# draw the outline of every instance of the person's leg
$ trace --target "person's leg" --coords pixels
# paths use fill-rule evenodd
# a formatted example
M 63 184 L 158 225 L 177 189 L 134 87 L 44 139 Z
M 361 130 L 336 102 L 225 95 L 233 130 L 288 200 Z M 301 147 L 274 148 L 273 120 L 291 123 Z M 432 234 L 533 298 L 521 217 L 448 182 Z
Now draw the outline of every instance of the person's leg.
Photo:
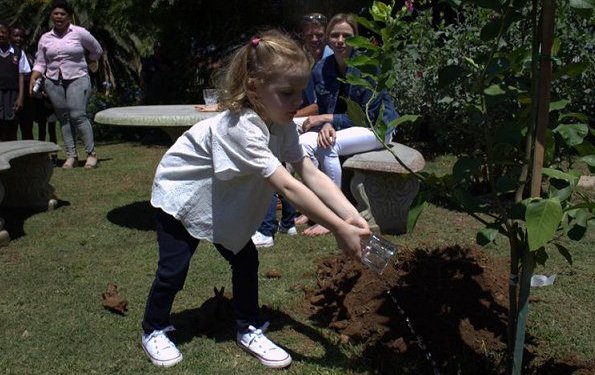
M 0 140 L 5 141 L 13 141 L 17 139 L 17 131 L 18 125 L 16 121 L 16 114 L 14 110 L 14 105 L 18 95 L 17 90 L 0 90 Z
M 52 104 L 57 118 L 61 123 L 62 137 L 65 145 L 67 158 L 65 167 L 72 167 L 77 157 L 75 139 L 76 133 L 70 123 L 69 114 L 70 111 L 66 99 L 66 90 L 62 83 L 48 79 L 45 79 L 45 91 Z
M 21 139 L 25 140 L 32 140 L 33 138 L 33 122 L 31 121 L 26 121 L 24 122 L 20 122 Z
M 295 220 L 297 215 L 296 210 L 290 202 L 283 196 L 279 196 L 280 200 L 281 200 L 282 212 L 281 227 L 287 230 L 296 226 Z
M 336 139 L 334 144 L 328 148 L 319 148 L 318 153 L 322 158 L 320 169 L 331 178 L 340 189 L 342 185 L 342 171 L 339 156 L 342 156 L 382 148 L 382 144 L 377 139 L 373 132 L 367 128 L 354 126 L 350 128 L 344 129 L 336 132 Z M 318 236 L 330 233 L 328 229 L 318 224 L 305 229 L 303 234 L 307 236 Z
M 57 143 L 56 121 L 49 121 L 48 119 L 47 126 L 49 137 L 50 142 Z
M 219 244 L 214 244 L 219 252 L 229 263 L 231 267 L 232 273 L 233 303 L 236 319 L 236 327 L 238 332 L 245 332 L 250 325 L 255 327 L 259 327 L 261 323 L 259 319 L 258 286 L 258 269 L 259 265 L 258 252 L 252 241 L 248 241 L 244 248 L 236 254 Z
M 29 97 L 27 93 L 24 102 L 24 106 L 18 115 L 18 121 L 21 135 L 21 139 L 26 140 L 33 140 L 33 125 L 35 105 L 33 98 Z
M 331 178 L 340 189 L 341 187 L 342 171 L 339 156 L 349 155 L 372 150 L 382 148 L 382 144 L 370 129 L 362 127 L 355 126 L 345 129 L 336 132 L 336 139 L 334 144 L 330 147 L 325 149 L 320 147 L 318 150 L 319 154 L 323 156 L 321 166 L 321 170 Z
M 165 329 L 170 325 L 169 317 L 175 296 L 183 287 L 188 271 L 190 260 L 198 245 L 199 241 L 190 235 L 178 220 L 159 209 L 157 215 L 157 236 L 159 247 L 159 260 L 156 275 L 147 299 L 142 326 L 145 334 Z
M 45 141 L 46 137 L 46 129 L 47 121 L 44 119 L 39 118 L 37 121 L 38 129 L 38 140 L 43 141 Z
M 268 326 L 268 322 L 262 326 L 259 317 L 258 290 L 258 253 L 252 241 L 249 242 L 236 254 L 218 244 L 214 245 L 220 253 L 230 264 L 232 269 L 233 303 L 236 316 L 236 343 L 244 350 L 255 357 L 265 366 L 273 368 L 280 368 L 288 366 L 292 361 L 291 356 L 283 349 L 267 338 L 264 334 Z
M 95 150 L 93 131 L 91 124 L 87 116 L 87 105 L 91 92 L 91 85 L 89 76 L 85 75 L 72 81 L 67 85 L 66 92 L 66 99 L 69 110 L 69 115 L 71 126 L 75 128 L 81 139 L 84 145 L 87 156 L 94 154 Z
M 271 201 L 266 215 L 258 230 L 262 234 L 269 237 L 273 237 L 277 231 L 278 227 L 278 222 L 276 218 L 277 197 L 274 193 Z
M 299 142 L 306 155 L 311 159 L 315 166 L 319 166 L 318 160 L 317 160 L 316 156 L 318 152 L 318 145 L 317 141 L 318 137 L 318 132 L 312 131 L 304 133 L 299 136 Z
M 18 124 L 16 120 L 14 119 L 12 120 L 8 120 L 4 121 L 3 128 L 4 130 L 2 140 L 5 141 L 16 141 L 17 139 L 18 128 Z
M 4 139 L 8 136 L 7 133 L 7 125 L 5 120 L 0 120 L 0 141 L 5 141 L 8 139 Z

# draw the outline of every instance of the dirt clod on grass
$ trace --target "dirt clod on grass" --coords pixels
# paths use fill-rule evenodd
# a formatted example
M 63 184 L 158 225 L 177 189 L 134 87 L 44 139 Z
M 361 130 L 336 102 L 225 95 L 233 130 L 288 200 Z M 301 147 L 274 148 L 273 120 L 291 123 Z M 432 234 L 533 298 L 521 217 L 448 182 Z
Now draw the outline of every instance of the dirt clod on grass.
M 123 315 L 128 311 L 128 301 L 119 294 L 117 285 L 109 283 L 106 292 L 102 293 L 102 303 L 103 307 L 109 310 L 118 314 Z

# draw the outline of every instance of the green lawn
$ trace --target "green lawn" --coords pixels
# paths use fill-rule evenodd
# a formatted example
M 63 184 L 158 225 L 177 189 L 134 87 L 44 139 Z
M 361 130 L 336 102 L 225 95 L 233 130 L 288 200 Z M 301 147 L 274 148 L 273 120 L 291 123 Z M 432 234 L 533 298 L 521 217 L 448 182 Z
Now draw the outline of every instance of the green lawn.
M 165 149 L 128 143 L 98 145 L 97 151 L 100 161 L 99 168 L 90 171 L 79 168 L 72 170 L 55 169 L 51 182 L 62 205 L 55 211 L 23 214 L 12 212 L 13 221 L 9 223 L 13 233 L 22 233 L 0 252 L 0 370 L 4 374 L 112 374 L 165 373 L 149 363 L 140 346 L 140 325 L 146 296 L 156 267 L 157 249 L 150 208 L 148 203 L 154 170 Z M 272 322 L 270 337 L 281 342 L 292 351 L 295 361 L 286 374 L 335 374 L 366 373 L 366 369 L 357 364 L 361 348 L 334 344 L 338 340 L 331 331 L 317 327 L 303 313 L 304 293 L 291 287 L 297 284 L 313 284 L 315 263 L 322 255 L 337 253 L 331 236 L 313 239 L 278 236 L 275 247 L 261 251 L 261 301 L 274 316 L 282 317 L 282 323 Z M 595 285 L 595 261 L 592 255 L 595 239 L 593 233 L 581 244 L 568 244 L 576 261 L 570 266 L 554 252 L 545 270 L 538 267 L 537 273 L 557 273 L 558 277 L 553 287 L 535 289 L 532 293 L 541 302 L 531 303 L 529 332 L 539 343 L 538 361 L 575 356 L 579 360 L 595 359 Z M 238 349 L 231 335 L 231 327 L 225 327 L 211 338 L 179 332 L 179 346 L 185 357 L 184 361 L 167 372 L 178 374 L 260 374 L 271 373 L 256 361 Z M 172 316 L 189 330 L 200 305 L 213 294 L 213 287 L 231 287 L 228 266 L 209 243 L 202 243 L 194 258 L 185 288 L 176 299 Z M 433 206 L 421 215 L 416 232 L 390 239 L 412 248 L 433 248 L 455 243 L 463 245 L 473 243 L 478 225 L 464 214 Z M 108 283 L 115 283 L 129 303 L 129 311 L 124 317 L 102 309 L 101 296 Z M 485 249 L 488 254 L 498 257 L 507 256 L 506 245 L 502 239 L 498 245 Z M 264 273 L 273 268 L 281 269 L 282 277 L 278 279 L 265 278 Z M 450 225 L 455 219 L 462 225 Z

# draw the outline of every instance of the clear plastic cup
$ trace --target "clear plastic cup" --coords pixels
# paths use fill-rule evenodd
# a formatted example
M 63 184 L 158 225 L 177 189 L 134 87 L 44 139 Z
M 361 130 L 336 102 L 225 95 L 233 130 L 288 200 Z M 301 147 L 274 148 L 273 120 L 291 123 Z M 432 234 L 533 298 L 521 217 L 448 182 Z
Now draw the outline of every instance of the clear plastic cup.
M 218 99 L 217 90 L 218 89 L 214 89 L 210 88 L 211 89 L 203 89 L 203 97 L 205 104 L 209 105 L 210 104 L 217 104 Z
M 373 233 L 369 236 L 361 239 L 362 253 L 361 261 L 378 274 L 378 275 L 382 275 L 383 272 L 391 258 L 393 256 L 397 249 L 396 245 L 374 233 Z

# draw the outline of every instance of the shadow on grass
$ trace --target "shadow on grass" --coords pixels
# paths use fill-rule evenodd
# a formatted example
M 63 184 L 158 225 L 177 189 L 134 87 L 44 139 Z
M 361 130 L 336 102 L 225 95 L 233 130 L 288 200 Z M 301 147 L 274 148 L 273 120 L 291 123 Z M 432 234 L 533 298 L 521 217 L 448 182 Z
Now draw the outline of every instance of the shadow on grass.
M 2 207 L 0 209 L 0 218 L 4 218 L 5 222 L 4 228 L 10 235 L 11 240 L 19 238 L 25 235 L 24 224 L 29 218 L 39 213 L 49 211 L 45 208 L 40 207 L 36 208 L 24 208 Z M 70 202 L 57 199 L 58 203 L 54 209 L 55 210 L 65 206 L 69 206 Z
M 198 308 L 185 310 L 171 315 L 172 324 L 177 328 L 172 335 L 175 342 L 179 344 L 189 342 L 195 337 L 205 336 L 218 342 L 235 341 L 235 320 L 230 296 L 223 296 L 215 290 L 215 296 L 208 299 Z M 282 345 L 292 357 L 294 361 L 298 361 L 323 367 L 342 368 L 351 370 L 366 371 L 364 367 L 356 366 L 353 361 L 340 351 L 337 345 L 331 342 L 328 337 L 323 336 L 319 331 L 301 323 L 282 311 L 265 306 L 261 306 L 261 321 L 270 321 L 268 332 L 288 328 L 323 346 L 325 355 L 318 357 L 312 357 L 294 351 Z
M 107 219 L 112 223 L 127 228 L 145 231 L 156 231 L 155 216 L 155 208 L 151 206 L 150 201 L 139 201 L 124 206 L 116 208 L 108 212 Z

